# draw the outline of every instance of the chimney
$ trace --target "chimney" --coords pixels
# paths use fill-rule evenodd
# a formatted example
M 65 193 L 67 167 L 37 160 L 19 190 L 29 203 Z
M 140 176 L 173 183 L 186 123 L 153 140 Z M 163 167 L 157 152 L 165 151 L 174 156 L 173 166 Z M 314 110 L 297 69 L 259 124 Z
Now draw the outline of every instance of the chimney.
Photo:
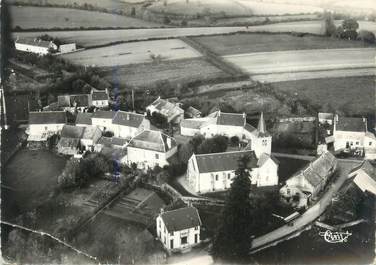
M 130 119 L 130 117 L 129 113 L 127 113 L 126 118 L 129 122 Z
M 221 110 L 218 110 L 218 118 L 221 114 Z
M 367 124 L 367 119 L 364 117 L 362 118 L 365 125 L 365 131 L 367 132 L 368 131 Z
M 166 141 L 168 149 L 172 148 L 171 147 L 171 138 L 169 137 L 167 137 Z

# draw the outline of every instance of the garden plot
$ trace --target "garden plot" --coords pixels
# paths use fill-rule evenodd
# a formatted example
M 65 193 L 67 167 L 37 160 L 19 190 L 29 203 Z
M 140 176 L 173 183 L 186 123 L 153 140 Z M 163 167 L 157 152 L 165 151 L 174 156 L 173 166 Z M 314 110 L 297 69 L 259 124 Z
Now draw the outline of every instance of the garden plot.
M 151 63 L 157 61 L 161 61 L 192 58 L 201 57 L 202 55 L 197 51 L 182 41 L 177 39 L 172 39 L 168 40 L 159 40 L 127 43 L 100 48 L 86 50 L 84 51 L 62 55 L 62 57 L 74 63 L 89 66 L 105 67 L 145 63 Z
M 352 69 L 373 68 L 375 67 L 375 63 L 374 59 L 376 54 L 375 50 L 371 48 L 351 48 L 349 49 L 323 49 L 309 50 L 291 51 L 269 52 L 242 54 L 224 56 L 225 59 L 246 71 L 251 75 L 263 75 L 263 81 L 269 81 L 264 76 L 268 74 L 272 78 L 274 74 L 286 74 L 285 80 L 291 80 L 288 76 L 292 76 L 293 80 L 299 79 L 299 75 L 290 75 L 293 73 L 305 72 L 302 79 L 310 79 L 310 72 L 312 72 L 312 78 L 317 78 L 315 72 L 320 71 L 344 69 Z

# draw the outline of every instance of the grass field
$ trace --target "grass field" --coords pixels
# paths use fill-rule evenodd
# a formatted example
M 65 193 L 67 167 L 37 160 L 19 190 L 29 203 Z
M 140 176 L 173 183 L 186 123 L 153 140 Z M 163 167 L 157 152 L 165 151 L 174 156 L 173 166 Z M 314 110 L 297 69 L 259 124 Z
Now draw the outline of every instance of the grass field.
M 120 1 L 114 0 L 63 0 L 65 1 L 57 0 L 44 0 L 43 2 L 47 4 L 56 5 L 74 5 L 72 4 L 76 3 L 79 5 L 90 4 L 97 7 L 109 9 L 108 10 L 120 9 L 124 7 L 124 3 Z M 6 1 L 11 4 L 14 3 L 19 3 L 36 4 L 38 5 L 42 3 L 41 2 L 40 0 L 8 0 L 10 1 Z
M 138 42 L 134 42 L 93 49 L 86 50 L 79 52 L 67 54 L 62 56 L 65 59 L 67 59 L 73 63 L 84 65 L 93 65 L 101 67 L 145 63 L 149 63 L 153 62 L 152 56 L 160 56 L 162 61 L 200 57 L 200 53 L 179 39 L 170 39 L 166 40 L 144 41 Z
M 272 85 L 274 88 L 291 93 L 292 95 L 296 94 L 297 97 L 308 100 L 314 104 L 321 106 L 330 105 L 335 110 L 342 110 L 350 114 L 374 114 L 375 108 L 375 76 L 368 76 L 364 77 L 350 77 L 338 78 L 316 79 L 295 81 L 274 83 Z
M 144 27 L 158 27 L 160 24 L 144 21 L 140 19 L 122 16 L 114 14 L 92 11 L 80 10 L 64 8 L 44 7 L 20 6 L 11 6 L 10 11 L 12 19 L 13 27 L 20 27 L 23 29 L 42 29 L 65 28 L 63 29 L 72 28 L 87 28 L 94 27 L 98 28 L 115 27 L 131 28 Z
M 120 85 L 125 86 L 129 86 L 141 88 L 148 87 L 152 87 L 156 82 L 166 81 L 170 82 L 172 85 L 183 84 L 199 80 L 208 80 L 227 76 L 227 74 L 222 71 L 203 59 L 197 58 L 195 59 L 189 59 L 169 61 L 163 61 L 158 64 L 140 64 L 125 66 L 118 68 L 114 68 L 113 71 L 108 71 L 105 77 L 109 82 L 119 82 Z
M 147 8 L 149 11 L 157 13 L 164 13 L 177 15 L 194 16 L 198 14 L 207 15 L 214 15 L 222 17 L 229 16 L 241 16 L 264 15 L 273 15 L 296 14 L 307 13 L 322 12 L 321 8 L 314 7 L 288 4 L 282 4 L 264 3 L 256 1 L 246 1 L 242 0 L 238 1 L 230 0 L 218 0 L 214 1 L 206 0 L 189 0 L 188 2 L 184 0 L 170 0 L 166 6 L 163 2 L 157 2 Z
M 244 34 L 237 33 L 239 34 L 220 36 L 221 35 L 213 36 L 194 37 L 194 39 L 220 55 L 226 55 L 248 53 L 282 51 L 295 50 L 318 49 L 349 48 L 356 48 L 369 47 L 371 46 L 358 41 L 348 41 L 339 39 L 316 36 L 309 36 L 299 37 L 288 34 L 270 34 L 254 33 Z

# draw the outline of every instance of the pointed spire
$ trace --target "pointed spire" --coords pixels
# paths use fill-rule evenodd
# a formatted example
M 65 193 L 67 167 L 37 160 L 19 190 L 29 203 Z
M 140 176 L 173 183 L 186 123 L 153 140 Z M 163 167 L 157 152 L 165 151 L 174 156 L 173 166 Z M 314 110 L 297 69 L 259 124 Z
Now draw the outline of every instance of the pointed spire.
M 266 131 L 265 121 L 264 120 L 263 113 L 262 111 L 260 117 L 259 121 L 258 126 L 257 128 L 260 133 L 265 133 Z

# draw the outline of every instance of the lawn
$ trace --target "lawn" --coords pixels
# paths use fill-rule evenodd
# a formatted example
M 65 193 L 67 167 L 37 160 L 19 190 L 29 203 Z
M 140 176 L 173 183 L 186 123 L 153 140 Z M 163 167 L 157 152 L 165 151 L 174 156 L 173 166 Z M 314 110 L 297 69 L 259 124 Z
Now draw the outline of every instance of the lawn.
M 211 36 L 195 37 L 194 39 L 210 49 L 220 55 L 226 55 L 248 53 L 283 51 L 296 50 L 319 49 L 359 48 L 372 46 L 358 41 L 350 41 L 333 38 L 307 35 L 302 37 L 294 36 L 290 34 L 273 34 L 251 33 L 237 33 L 232 35 L 221 35 Z
M 153 62 L 153 58 L 160 57 L 161 61 L 201 57 L 200 53 L 179 39 L 168 39 L 166 40 L 157 40 L 149 41 L 133 42 L 109 46 L 100 48 L 84 50 L 84 51 L 63 55 L 62 58 L 66 59 L 76 64 L 87 65 L 94 65 L 99 67 L 103 67 L 119 65 L 124 65 L 144 63 L 149 63 Z
M 197 58 L 195 59 L 189 59 L 169 61 L 163 61 L 157 64 L 150 63 L 146 64 L 138 64 L 120 67 L 121 68 L 113 68 L 112 70 L 105 73 L 105 77 L 108 81 L 117 83 L 118 81 L 121 86 L 128 86 L 140 88 L 148 88 L 152 87 L 159 82 L 166 81 L 173 85 L 184 84 L 195 81 L 202 80 L 210 80 L 226 76 L 226 73 L 212 65 L 204 59 Z
M 159 27 L 160 24 L 144 21 L 140 19 L 102 12 L 81 10 L 64 8 L 46 7 L 18 6 L 10 6 L 10 14 L 12 17 L 13 28 L 19 27 L 22 29 L 50 29 L 57 28 L 74 29 L 95 27 L 96 28 L 120 27 L 124 28 L 153 27 Z
M 15 189 L 2 194 L 3 207 L 5 207 L 5 211 L 3 211 L 4 217 L 13 217 L 22 212 L 33 209 L 45 201 L 50 193 L 57 187 L 57 177 L 62 171 L 66 163 L 66 159 L 51 152 L 46 150 L 34 150 L 22 149 L 4 166 L 2 177 L 2 183 Z
M 329 106 L 329 109 L 345 111 L 344 112 L 349 115 L 357 115 L 374 114 L 375 104 L 375 76 L 365 76 L 363 77 L 350 77 L 338 78 L 316 79 L 273 83 L 272 85 L 275 89 L 284 91 L 303 99 L 307 100 L 318 106 L 323 110 Z

